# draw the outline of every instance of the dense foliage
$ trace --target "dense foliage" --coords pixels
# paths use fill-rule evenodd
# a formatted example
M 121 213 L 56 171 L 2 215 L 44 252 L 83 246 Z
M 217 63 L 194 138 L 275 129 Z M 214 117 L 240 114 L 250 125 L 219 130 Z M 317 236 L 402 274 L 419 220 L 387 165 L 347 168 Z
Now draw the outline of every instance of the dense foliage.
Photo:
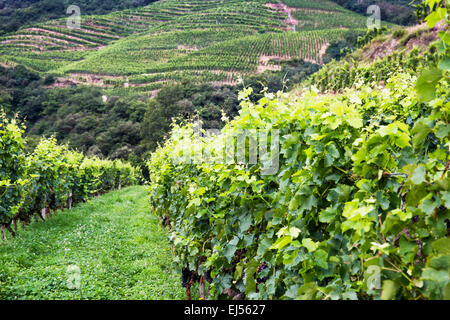
M 433 41 L 438 39 L 436 31 L 430 31 L 427 27 L 423 27 L 411 32 L 400 29 L 395 29 L 390 36 L 380 35 L 378 30 L 373 36 L 371 32 L 367 33 L 366 37 L 374 40 L 361 49 L 347 56 L 340 62 L 332 61 L 308 79 L 308 83 L 314 85 L 322 91 L 337 91 L 354 86 L 359 83 L 371 84 L 375 84 L 386 81 L 395 73 L 402 72 L 415 75 L 425 68 L 436 68 L 441 58 L 449 55 L 448 45 L 439 51 L 439 45 L 433 44 L 428 47 L 411 45 L 415 43 L 419 43 L 423 42 L 426 46 L 428 41 Z M 377 54 L 377 44 L 382 48 L 382 43 L 390 43 L 389 42 L 398 44 L 394 50 L 381 49 Z M 365 42 L 364 38 L 358 38 L 358 42 L 363 43 Z
M 280 298 L 329 299 L 406 298 L 448 298 L 449 236 L 449 117 L 448 82 L 442 82 L 437 98 L 430 104 L 420 103 L 413 87 L 415 78 L 404 74 L 393 77 L 383 90 L 363 87 L 339 96 L 319 96 L 313 91 L 305 93 L 299 98 L 268 95 L 254 105 L 244 97 L 239 117 L 227 124 L 221 136 L 202 139 L 194 135 L 191 127 L 176 128 L 167 144 L 156 151 L 149 163 L 151 181 L 150 196 L 152 207 L 172 228 L 174 245 L 180 267 L 191 271 L 193 275 L 210 279 L 213 297 L 221 297 L 224 292 L 244 293 L 249 298 L 257 299 Z M 275 175 L 262 175 L 261 165 L 211 163 L 202 158 L 189 161 L 179 156 L 182 150 L 204 149 L 206 153 L 222 157 L 225 132 L 236 134 L 246 129 L 280 130 L 280 168 Z M 383 285 L 373 287 L 370 279 L 375 269 Z
M 386 75 L 384 83 L 376 79 L 368 85 L 361 81 L 353 83 L 353 89 L 346 88 L 346 83 L 341 83 L 342 94 L 322 94 L 315 88 L 303 88 L 291 94 L 267 94 L 255 104 L 249 99 L 251 88 L 240 93 L 241 105 L 240 115 L 226 125 L 218 135 L 201 135 L 193 125 L 175 126 L 167 143 L 156 150 L 148 164 L 151 181 L 149 191 L 154 212 L 171 228 L 174 247 L 188 293 L 194 281 L 200 280 L 201 293 L 206 280 L 209 289 L 208 296 L 261 299 L 450 299 L 450 122 L 448 32 L 445 28 L 439 34 L 440 42 L 433 44 L 428 53 L 415 59 L 425 61 L 411 73 L 400 67 Z M 440 19 L 449 19 L 446 11 L 438 9 L 426 18 L 428 26 L 433 28 Z M 266 166 L 279 159 L 276 172 L 266 173 Z M 259 162 L 255 162 L 251 146 L 259 150 Z M 271 147 L 271 155 L 264 154 L 268 142 Z M 252 130 L 266 134 L 252 135 Z M 424 2 L 432 6 L 434 0 Z
M 74 202 L 85 201 L 89 196 L 99 194 L 125 186 L 137 183 L 140 176 L 138 171 L 130 165 L 119 160 L 112 161 L 91 157 L 86 157 L 82 154 L 68 149 L 65 145 L 58 145 L 54 138 L 42 139 L 31 154 L 25 153 L 23 134 L 25 128 L 15 119 L 7 119 L 4 113 L 0 113 L 0 120 L 0 221 L 2 236 L 4 226 L 13 234 L 15 233 L 10 224 L 16 224 L 18 220 L 28 224 L 32 216 L 37 215 L 43 219 L 51 210 L 62 208 L 71 207 Z
M 403 25 L 412 25 L 417 23 L 417 18 L 415 12 L 415 8 L 412 4 L 420 2 L 415 0 L 368 0 L 330 0 L 348 9 L 364 15 L 367 13 L 367 8 L 372 5 L 376 5 L 380 7 L 381 15 L 382 20 L 388 21 L 396 24 Z

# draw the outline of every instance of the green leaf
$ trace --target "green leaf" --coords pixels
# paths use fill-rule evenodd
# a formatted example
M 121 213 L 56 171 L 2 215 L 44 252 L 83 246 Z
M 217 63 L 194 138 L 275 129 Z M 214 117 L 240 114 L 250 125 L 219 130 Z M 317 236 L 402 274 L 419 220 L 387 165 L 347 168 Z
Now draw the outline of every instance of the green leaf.
M 319 215 L 319 221 L 323 223 L 328 223 L 333 220 L 333 219 L 336 215 L 336 210 L 330 207 L 326 209 L 321 211 Z
M 300 287 L 297 293 L 298 297 L 296 298 L 299 300 L 312 300 L 314 297 L 317 291 L 318 291 L 316 283 L 312 282 L 307 282 L 309 283 L 305 283 L 302 287 Z
M 201 199 L 199 198 L 195 198 L 191 200 L 190 201 L 187 207 L 189 208 L 193 206 L 197 207 L 200 206 L 201 202 Z
M 235 236 L 226 246 L 223 251 L 223 255 L 230 264 L 232 259 L 233 258 L 237 248 L 236 246 L 239 240 L 239 238 Z
M 356 221 L 368 215 L 368 213 L 375 209 L 375 207 L 371 205 L 370 206 L 366 206 L 358 207 L 359 206 L 359 202 L 358 198 L 353 200 L 345 203 L 344 211 L 343 212 L 343 216 L 353 221 Z
M 412 176 L 411 177 L 411 181 L 416 185 L 420 184 L 425 181 L 426 171 L 425 166 L 423 165 L 419 165 L 413 172 Z
M 256 291 L 256 282 L 254 276 L 260 264 L 259 262 L 254 259 L 253 259 L 247 264 L 245 272 L 245 293 L 248 294 Z
M 297 196 L 294 196 L 290 201 L 289 203 L 288 210 L 293 211 L 293 210 L 297 210 L 299 206 L 299 200 Z
M 415 88 L 417 92 L 419 100 L 423 102 L 427 102 L 432 100 L 435 98 L 436 90 L 436 86 L 440 79 L 441 79 L 442 71 L 436 68 L 429 69 L 423 70 L 421 74 L 417 80 Z
M 399 244 L 399 252 L 401 256 L 402 260 L 405 264 L 408 263 L 412 262 L 416 254 L 417 250 L 417 243 L 415 242 L 410 242 L 402 236 L 400 239 Z
M 314 241 L 309 238 L 304 238 L 302 241 L 302 245 L 307 248 L 309 252 L 313 252 L 318 248 L 318 244 L 314 242 Z
M 259 242 L 259 245 L 257 251 L 258 256 L 263 256 L 266 251 L 271 247 L 272 243 L 273 242 L 269 239 L 265 238 Z
M 285 253 L 283 256 L 283 263 L 284 265 L 288 265 L 292 263 L 296 257 L 297 255 L 297 251 L 292 251 L 289 253 Z
M 297 238 L 300 233 L 300 229 L 299 229 L 295 227 L 290 227 L 289 230 L 289 234 L 292 238 L 293 239 Z
M 433 28 L 439 21 L 445 18 L 445 15 L 447 11 L 446 8 L 437 8 L 437 9 L 429 14 L 425 19 L 429 28 Z
M 439 69 L 447 71 L 450 71 L 450 59 L 449 57 L 445 57 L 442 61 L 439 62 L 438 67 Z
M 450 238 L 446 237 L 437 240 L 432 243 L 432 246 L 435 251 L 441 254 L 450 254 Z
M 244 266 L 240 263 L 239 263 L 236 265 L 234 277 L 236 279 L 240 279 L 242 277 Z
M 292 240 L 291 236 L 284 236 L 280 238 L 271 246 L 271 249 L 275 249 L 279 250 L 287 245 L 292 242 Z
M 442 255 L 432 258 L 427 261 L 427 266 L 437 269 L 450 270 L 450 254 L 446 254 L 448 255 Z
M 423 270 L 421 279 L 435 282 L 441 285 L 445 285 L 449 280 L 449 274 L 448 270 L 436 270 L 432 268 L 424 268 Z
M 363 122 L 361 117 L 359 113 L 355 111 L 345 114 L 346 120 L 350 125 L 351 126 L 358 129 L 359 127 L 360 129 L 363 125 Z
M 405 213 L 403 210 L 399 209 L 394 209 L 388 214 L 391 215 L 398 215 L 396 216 L 400 217 L 401 221 L 407 221 L 411 219 L 412 217 L 413 216 L 411 211 L 408 210 L 407 209 Z
M 450 208 L 450 191 L 441 191 L 440 193 L 444 204 L 447 208 Z
M 318 266 L 325 269 L 328 269 L 328 263 L 327 261 L 328 253 L 321 249 L 320 249 L 314 252 L 314 263 Z
M 419 146 L 423 143 L 425 139 L 432 130 L 428 125 L 424 119 L 420 119 L 422 120 L 417 121 L 412 130 L 411 131 L 412 136 L 413 134 L 412 142 L 415 147 Z
M 326 148 L 328 155 L 329 153 L 331 157 L 335 159 L 340 157 L 340 155 L 339 151 L 334 143 L 332 143 L 328 145 L 327 144 Z
M 313 195 L 311 195 L 307 197 L 302 197 L 302 204 L 300 209 L 303 210 L 310 211 L 312 208 L 317 206 L 317 200 L 315 196 Z
M 357 295 L 355 291 L 345 291 L 343 295 L 343 299 L 348 300 L 358 300 L 358 299 Z
M 241 233 L 244 232 L 246 232 L 250 227 L 252 223 L 252 219 L 253 220 L 251 215 L 246 215 L 240 219 L 239 228 Z
M 397 291 L 399 287 L 399 285 L 395 282 L 391 280 L 384 280 L 383 283 L 381 298 L 383 300 L 390 300 L 394 298 Z
M 442 123 L 438 126 L 437 127 L 435 133 L 438 138 L 443 139 L 448 136 L 450 135 L 450 125 Z
M 439 199 L 435 200 L 434 200 L 430 198 L 425 198 L 419 206 L 419 208 L 429 216 L 433 215 L 434 213 L 435 208 L 440 204 Z

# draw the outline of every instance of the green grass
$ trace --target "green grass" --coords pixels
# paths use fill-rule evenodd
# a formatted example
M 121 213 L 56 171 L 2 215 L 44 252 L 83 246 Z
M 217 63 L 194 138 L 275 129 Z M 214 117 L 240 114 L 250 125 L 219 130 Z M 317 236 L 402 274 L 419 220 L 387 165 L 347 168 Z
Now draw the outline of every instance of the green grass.
M 160 226 L 157 217 L 150 215 L 145 187 L 136 186 L 113 192 L 91 200 L 87 203 L 80 204 L 70 211 L 58 212 L 45 221 L 34 222 L 19 232 L 17 238 L 11 238 L 7 233 L 8 239 L 0 243 L 0 299 L 186 299 L 181 283 L 181 275 L 174 267 L 167 231 Z M 67 271 L 69 265 L 79 266 L 81 273 L 80 289 L 70 290 L 67 285 L 70 275 Z

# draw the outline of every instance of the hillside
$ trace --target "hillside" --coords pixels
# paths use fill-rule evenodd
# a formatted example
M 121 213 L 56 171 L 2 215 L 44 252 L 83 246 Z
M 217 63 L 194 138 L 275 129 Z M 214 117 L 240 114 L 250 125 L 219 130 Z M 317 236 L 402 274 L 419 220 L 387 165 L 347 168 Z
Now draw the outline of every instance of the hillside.
M 365 33 L 366 18 L 326 0 L 314 1 L 290 1 L 288 6 L 282 2 L 262 0 L 247 1 L 229 0 L 166 0 L 139 7 L 97 15 L 82 14 L 81 29 L 68 29 L 66 17 L 27 25 L 18 30 L 0 37 L 0 103 L 11 116 L 16 113 L 27 122 L 27 148 L 32 150 L 42 136 L 54 135 L 57 139 L 83 152 L 102 157 L 132 159 L 136 165 L 142 164 L 143 155 L 154 149 L 168 134 L 173 117 L 188 119 L 199 117 L 211 128 L 223 127 L 222 112 L 229 118 L 235 117 L 239 108 L 238 92 L 243 86 L 241 79 L 255 88 L 254 99 L 266 85 L 273 92 L 293 86 L 318 69 L 324 63 L 339 56 L 341 47 L 353 47 L 358 36 Z M 318 12 L 326 14 L 326 21 Z
M 439 34 L 445 30 L 444 24 L 438 24 L 431 29 L 425 24 L 408 27 L 394 28 L 391 33 L 378 35 L 371 41 L 362 47 L 346 56 L 340 61 L 335 61 L 328 64 L 308 80 L 309 84 L 313 84 L 324 91 L 339 91 L 347 87 L 351 87 L 356 83 L 363 84 L 383 84 L 395 73 L 401 71 L 415 76 L 421 69 L 436 62 L 437 56 L 436 54 L 437 48 L 430 45 L 439 39 Z
M 320 64 L 329 43 L 342 38 L 346 32 L 365 28 L 366 18 L 325 0 L 315 1 L 288 1 L 289 8 L 282 3 L 272 4 L 265 0 L 244 1 L 230 0 L 168 0 L 156 2 L 145 7 L 111 13 L 106 15 L 82 16 L 81 29 L 67 29 L 65 19 L 58 19 L 28 27 L 0 38 L 2 44 L 0 62 L 7 63 L 19 63 L 39 72 L 58 74 L 61 85 L 67 85 L 67 81 L 101 86 L 107 88 L 130 88 L 140 92 L 154 92 L 168 82 L 176 82 L 189 77 L 197 82 L 209 81 L 218 84 L 236 84 L 237 76 L 271 70 L 281 70 L 273 60 L 299 58 Z M 322 14 L 326 14 L 328 19 L 323 19 Z
M 0 0 L 0 35 L 6 33 L 13 32 L 25 25 L 30 25 L 37 22 L 43 22 L 52 19 L 60 18 L 66 16 L 66 11 L 69 5 L 77 5 L 83 15 L 88 14 L 105 14 L 114 11 L 137 7 L 148 4 L 157 0 L 116 0 L 112 1 L 98 0 L 78 0 L 74 3 L 68 0 Z

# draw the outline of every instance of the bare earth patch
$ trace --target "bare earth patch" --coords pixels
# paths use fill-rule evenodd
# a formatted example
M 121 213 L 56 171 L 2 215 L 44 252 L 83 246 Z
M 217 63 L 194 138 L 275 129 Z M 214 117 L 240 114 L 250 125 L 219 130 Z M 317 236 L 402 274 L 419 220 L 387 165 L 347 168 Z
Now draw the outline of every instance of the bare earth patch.
M 80 38 L 62 33 L 50 30 L 48 30 L 40 28 L 32 27 L 34 28 L 28 28 L 25 30 L 32 32 L 40 32 L 50 34 L 52 34 L 56 36 L 60 36 L 64 37 L 68 39 L 71 39 L 75 41 L 81 41 L 95 45 L 98 45 L 98 43 L 97 43 Z
M 115 80 L 119 79 L 120 80 L 124 79 L 125 81 L 125 77 L 121 76 L 102 75 L 98 74 L 78 73 L 71 73 L 65 78 L 60 78 L 79 84 L 86 84 L 104 87 L 113 87 L 113 85 L 111 84 L 105 84 L 104 81 L 107 80 Z M 63 82 L 64 85 L 67 82 Z
M 285 20 L 286 25 L 291 26 L 294 32 L 296 31 L 296 27 L 299 23 L 300 22 L 291 15 L 292 11 L 295 11 L 295 8 L 288 7 L 286 4 L 279 2 L 281 3 L 274 4 L 276 3 L 267 3 L 266 6 L 274 10 L 284 13 L 288 15 L 288 19 Z
M 197 51 L 199 50 L 196 46 L 192 46 L 178 45 L 177 48 L 179 50 L 193 51 Z
M 330 43 L 324 43 L 321 47 L 319 51 L 320 63 L 321 64 L 323 64 L 323 56 L 325 55 L 326 51 L 330 45 Z
M 437 24 L 433 29 L 429 30 L 427 29 L 425 24 L 421 24 L 412 27 L 406 28 L 408 38 L 404 48 L 406 53 L 410 51 L 414 48 L 418 48 L 422 51 L 428 48 L 429 44 L 438 39 L 438 32 L 443 30 L 444 26 L 441 24 Z M 386 56 L 390 55 L 394 52 L 402 49 L 402 40 L 393 38 L 391 34 L 389 38 L 383 41 L 375 41 L 363 48 L 363 52 L 365 60 L 370 61 L 377 59 L 381 59 Z

